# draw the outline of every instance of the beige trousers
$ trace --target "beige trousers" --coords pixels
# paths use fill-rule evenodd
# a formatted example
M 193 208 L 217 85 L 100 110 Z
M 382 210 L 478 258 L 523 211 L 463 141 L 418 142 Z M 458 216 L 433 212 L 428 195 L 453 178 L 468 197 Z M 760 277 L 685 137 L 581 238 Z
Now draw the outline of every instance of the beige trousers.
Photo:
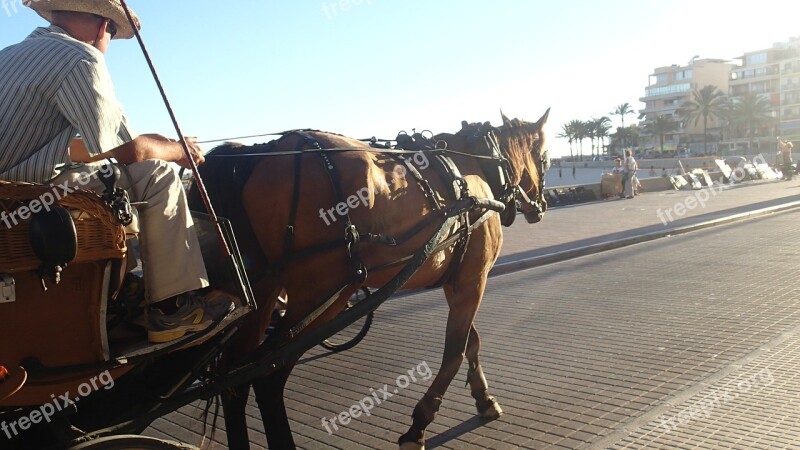
M 635 188 L 638 181 L 636 177 L 635 172 L 628 172 L 623 176 L 627 176 L 627 179 L 624 185 L 624 190 L 623 195 L 626 197 L 633 197 L 635 194 Z
M 127 191 L 132 202 L 145 204 L 136 205 L 139 215 L 141 233 L 139 237 L 146 291 L 145 304 L 151 304 L 179 294 L 209 286 L 208 278 L 184 191 L 178 173 L 169 163 L 159 160 L 148 160 L 124 166 L 120 165 L 121 177 L 117 185 Z M 71 167 L 49 182 L 57 185 L 68 181 L 70 187 L 92 190 L 101 194 L 105 189 L 100 177 L 110 170 L 102 162 Z

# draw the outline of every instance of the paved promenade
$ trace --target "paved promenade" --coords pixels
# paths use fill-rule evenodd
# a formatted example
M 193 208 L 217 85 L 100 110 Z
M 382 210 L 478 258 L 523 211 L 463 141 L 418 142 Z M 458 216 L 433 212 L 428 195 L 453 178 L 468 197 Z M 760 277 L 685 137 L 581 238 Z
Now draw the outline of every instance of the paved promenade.
M 457 375 L 427 436 L 427 448 L 468 449 L 501 448 L 560 449 L 728 448 L 800 449 L 800 290 L 796 289 L 800 252 L 796 239 L 800 208 L 492 277 L 476 323 L 482 338 L 482 362 L 492 390 L 506 414 L 491 423 L 476 418 L 472 398 L 464 387 L 466 367 Z M 411 409 L 424 392 L 440 364 L 447 307 L 441 291 L 428 291 L 390 300 L 376 312 L 375 322 L 365 340 L 352 350 L 334 356 L 319 348 L 310 351 L 296 368 L 287 388 L 287 405 L 298 447 L 309 449 L 391 449 L 410 423 Z M 687 198 L 706 195 L 688 191 L 652 192 L 630 200 L 616 200 L 552 209 L 541 224 L 527 225 L 522 218 L 508 231 L 500 264 L 510 262 L 705 221 L 800 200 L 800 181 L 747 183 L 710 195 L 704 206 L 688 207 Z M 189 406 L 155 422 L 146 434 L 199 444 L 201 406 Z M 386 384 L 393 395 L 370 411 L 329 433 L 321 420 L 340 414 Z M 249 410 L 253 448 L 267 447 L 252 395 Z M 670 208 L 675 220 L 665 226 L 656 211 Z M 225 448 L 224 432 L 218 431 L 214 448 Z M 686 212 L 678 218 L 676 204 L 685 204 Z M 402 382 L 411 369 L 417 381 Z
M 634 235 L 658 232 L 777 205 L 800 201 L 800 179 L 788 182 L 772 181 L 757 181 L 693 191 L 674 190 L 645 193 L 633 199 L 615 199 L 555 208 L 546 212 L 543 222 L 531 226 L 520 216 L 512 227 L 504 230 L 505 243 L 498 263 L 536 256 L 614 240 Z

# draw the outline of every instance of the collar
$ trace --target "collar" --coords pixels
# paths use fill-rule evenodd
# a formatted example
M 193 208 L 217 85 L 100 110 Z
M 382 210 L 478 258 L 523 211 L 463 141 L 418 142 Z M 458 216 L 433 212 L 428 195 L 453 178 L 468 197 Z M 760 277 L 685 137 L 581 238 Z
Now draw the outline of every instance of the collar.
M 90 45 L 80 41 L 71 36 L 67 31 L 60 27 L 52 24 L 49 26 L 36 28 L 25 40 L 38 39 L 48 39 L 48 38 L 64 40 L 81 46 L 91 53 L 97 58 L 101 60 L 105 58 L 102 52 Z
M 67 32 L 62 28 L 55 25 L 51 25 L 48 27 L 40 27 L 35 29 L 28 37 L 28 39 L 42 37 L 49 34 L 60 34 L 71 38 Z

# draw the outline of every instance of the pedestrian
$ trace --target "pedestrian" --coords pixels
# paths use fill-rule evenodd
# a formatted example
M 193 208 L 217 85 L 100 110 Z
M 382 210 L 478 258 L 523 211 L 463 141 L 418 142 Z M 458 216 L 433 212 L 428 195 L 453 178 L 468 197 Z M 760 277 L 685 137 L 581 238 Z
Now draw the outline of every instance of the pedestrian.
M 729 180 L 730 183 L 737 183 L 742 181 L 746 178 L 747 174 L 745 167 L 747 163 L 747 158 L 740 156 L 730 156 L 725 159 L 725 164 L 729 166 L 731 170 Z
M 656 177 L 657 175 L 657 174 L 653 165 L 652 164 L 649 173 L 647 174 L 651 177 Z
M 618 185 L 619 193 L 619 197 L 623 197 L 623 193 L 625 189 L 625 185 L 626 181 L 624 173 L 624 169 L 622 166 L 622 160 L 619 158 L 615 158 L 615 165 L 610 172 L 615 175 L 619 175 L 620 181 L 620 185 Z
M 625 159 L 623 164 L 624 174 L 623 178 L 625 181 L 623 195 L 628 199 L 632 199 L 635 194 L 634 189 L 638 182 L 636 175 L 638 168 L 637 163 L 630 150 L 625 150 Z
M 572 174 L 573 178 L 576 178 L 576 167 L 577 166 L 573 165 L 572 170 Z
M 782 140 L 779 136 L 778 139 L 778 147 L 781 155 L 783 178 L 781 179 L 788 181 L 792 181 L 794 169 L 792 157 L 793 144 L 789 141 Z

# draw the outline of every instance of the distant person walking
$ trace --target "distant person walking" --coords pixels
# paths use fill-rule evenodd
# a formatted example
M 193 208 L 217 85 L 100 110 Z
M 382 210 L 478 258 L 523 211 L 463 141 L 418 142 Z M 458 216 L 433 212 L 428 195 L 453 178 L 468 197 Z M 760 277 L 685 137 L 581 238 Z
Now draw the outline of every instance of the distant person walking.
M 623 194 L 627 199 L 631 199 L 635 196 L 634 188 L 638 182 L 636 178 L 636 173 L 638 169 L 637 163 L 630 150 L 625 150 L 625 159 L 623 164 L 624 176 L 623 174 L 624 186 Z
M 792 156 L 793 144 L 789 141 L 782 140 L 779 136 L 778 139 L 778 148 L 780 152 L 782 165 L 783 179 L 788 181 L 792 180 L 794 171 Z
M 573 178 L 576 178 L 576 167 L 577 166 L 573 165 L 572 170 L 572 174 Z

